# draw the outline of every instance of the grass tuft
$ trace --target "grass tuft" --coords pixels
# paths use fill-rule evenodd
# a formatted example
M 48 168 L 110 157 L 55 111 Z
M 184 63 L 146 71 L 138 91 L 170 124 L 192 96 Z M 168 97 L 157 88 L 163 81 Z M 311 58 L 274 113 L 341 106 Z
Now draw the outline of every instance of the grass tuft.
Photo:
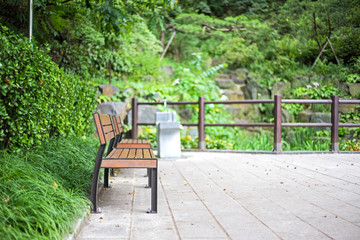
M 90 139 L 73 138 L 69 139 L 51 139 L 45 142 L 42 146 L 26 152 L 8 153 L 2 152 L 0 156 L 0 239 L 61 239 L 72 230 L 72 225 L 77 218 L 79 218 L 90 203 L 87 198 L 88 190 L 90 189 L 92 172 L 97 148 L 97 141 Z

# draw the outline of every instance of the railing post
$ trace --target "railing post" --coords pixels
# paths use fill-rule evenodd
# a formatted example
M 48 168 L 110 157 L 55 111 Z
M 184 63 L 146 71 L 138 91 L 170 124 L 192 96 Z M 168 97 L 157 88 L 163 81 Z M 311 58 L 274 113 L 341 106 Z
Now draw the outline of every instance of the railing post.
M 331 131 L 331 151 L 338 152 L 339 152 L 339 96 L 337 95 L 333 95 L 335 96 L 331 96 L 332 103 L 331 106 L 331 120 L 332 124 Z
M 198 148 L 202 150 L 206 149 L 205 148 L 205 100 L 203 96 L 199 97 L 199 113 L 198 130 L 199 134 L 198 143 Z
M 274 98 L 274 146 L 273 151 L 276 152 L 280 152 L 282 151 L 281 140 L 281 116 L 282 118 L 281 111 L 282 107 L 281 106 L 281 99 L 282 99 L 280 95 L 275 95 Z
M 138 125 L 137 127 L 138 119 L 138 99 L 134 97 L 132 100 L 132 137 L 133 139 L 137 139 L 138 137 Z

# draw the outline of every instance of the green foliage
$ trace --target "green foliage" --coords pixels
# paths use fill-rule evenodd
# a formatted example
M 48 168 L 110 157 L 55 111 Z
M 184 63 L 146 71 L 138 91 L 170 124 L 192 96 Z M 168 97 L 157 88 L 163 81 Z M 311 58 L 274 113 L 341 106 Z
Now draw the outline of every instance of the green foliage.
M 0 164 L 0 222 L 0 239 L 62 239 L 73 229 L 73 225 L 89 206 L 90 202 L 86 197 L 90 186 L 93 167 L 98 142 L 92 139 L 71 138 L 73 139 L 52 139 L 46 142 L 40 147 L 27 151 L 9 154 L 1 151 Z
M 39 144 L 44 137 L 55 136 L 66 136 L 70 134 L 83 135 L 87 133 L 91 128 L 91 113 L 94 106 L 94 101 L 95 91 L 77 77 L 68 75 L 58 68 L 57 66 L 36 43 L 30 44 L 28 40 L 18 36 L 9 31 L 6 27 L 1 27 L 0 38 L 0 75 L 2 84 L 0 95 L 0 110 L 2 117 L 0 124 L 0 142 L 1 148 L 16 147 L 28 148 L 34 145 Z
M 298 97 L 304 97 L 312 99 L 329 99 L 331 96 L 336 95 L 341 95 L 341 94 L 340 90 L 331 85 L 324 85 L 320 86 L 320 84 L 316 82 L 314 82 L 310 85 L 306 85 L 308 86 L 306 87 L 299 88 L 293 91 L 294 95 Z
M 360 74 L 349 74 L 348 76 L 347 74 L 346 82 L 349 83 L 355 83 L 360 82 Z

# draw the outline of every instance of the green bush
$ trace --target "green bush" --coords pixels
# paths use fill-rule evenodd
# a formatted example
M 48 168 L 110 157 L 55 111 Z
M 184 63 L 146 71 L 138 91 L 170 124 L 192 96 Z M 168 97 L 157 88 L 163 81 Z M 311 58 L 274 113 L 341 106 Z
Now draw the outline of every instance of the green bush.
M 41 144 L 41 140 L 45 137 L 54 136 L 66 136 L 70 134 L 82 135 L 89 131 L 92 125 L 90 120 L 94 107 L 95 95 L 95 91 L 83 81 L 77 77 L 65 74 L 36 43 L 31 43 L 25 38 L 14 34 L 5 27 L 0 27 L 0 79 L 1 83 L 0 92 L 0 112 L 1 116 L 0 125 L 0 148 L 8 148 L 15 147 L 28 148 L 37 144 Z

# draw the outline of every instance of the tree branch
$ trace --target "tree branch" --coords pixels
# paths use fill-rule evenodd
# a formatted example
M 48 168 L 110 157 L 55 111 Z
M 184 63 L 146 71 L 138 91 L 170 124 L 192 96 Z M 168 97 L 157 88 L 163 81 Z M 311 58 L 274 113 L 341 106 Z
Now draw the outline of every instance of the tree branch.
M 215 30 L 218 31 L 227 32 L 239 30 L 243 31 L 248 29 L 246 28 L 241 28 L 234 26 L 229 27 L 231 28 L 225 28 L 221 29 L 213 27 L 205 23 L 200 24 L 207 29 Z
M 72 1 L 74 0 L 65 0 L 59 3 L 64 4 Z M 46 7 L 50 6 L 54 6 L 56 4 L 54 3 L 48 3 L 45 5 Z M 43 7 L 37 7 L 36 10 L 39 10 Z

